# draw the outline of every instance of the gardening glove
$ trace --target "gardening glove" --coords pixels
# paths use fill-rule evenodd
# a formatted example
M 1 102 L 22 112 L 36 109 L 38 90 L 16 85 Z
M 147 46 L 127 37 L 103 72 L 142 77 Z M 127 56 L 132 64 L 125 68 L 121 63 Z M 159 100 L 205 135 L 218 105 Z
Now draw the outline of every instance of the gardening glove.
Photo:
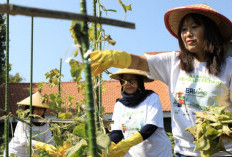
M 96 51 L 95 51 L 90 54 L 91 62 L 91 68 L 94 76 L 96 76 L 101 73 L 105 70 L 106 70 L 111 67 L 122 68 L 126 68 L 130 66 L 131 62 L 131 55 L 123 51 L 110 50 L 106 50 L 102 51 L 103 50 L 98 50 Z
M 130 137 L 126 139 L 121 141 L 114 146 L 111 152 L 111 157 L 122 157 L 128 152 L 130 148 L 142 142 L 143 140 L 143 138 L 139 132 L 138 132 L 134 134 Z
M 111 144 L 109 148 L 108 147 L 109 157 L 114 157 L 110 155 L 111 152 L 113 148 L 116 144 L 113 142 L 111 142 Z M 102 156 L 100 157 L 107 157 L 106 152 L 104 151 L 102 151 Z
M 48 155 L 52 155 L 53 157 L 57 156 L 56 148 L 52 145 L 41 142 L 39 142 L 39 141 L 35 143 L 35 147 L 36 149 L 40 149 L 44 150 L 50 154 Z
M 65 157 L 65 151 L 70 148 L 72 147 L 72 145 L 68 143 L 66 143 L 61 147 L 59 149 L 59 157 Z
M 111 142 L 111 144 L 109 148 L 109 156 L 112 157 L 116 157 L 118 156 L 114 156 L 114 154 L 112 150 L 113 150 L 116 145 L 114 142 Z

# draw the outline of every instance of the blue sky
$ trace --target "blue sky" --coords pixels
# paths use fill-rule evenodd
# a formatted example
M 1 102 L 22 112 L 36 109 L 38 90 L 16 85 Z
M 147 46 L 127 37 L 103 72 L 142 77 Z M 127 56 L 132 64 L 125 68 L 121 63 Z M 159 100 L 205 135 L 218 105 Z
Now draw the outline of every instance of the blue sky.
M 121 0 L 126 4 L 132 4 L 132 11 L 128 12 L 127 15 L 126 21 L 135 23 L 137 29 L 130 29 L 118 27 L 103 25 L 104 30 L 118 43 L 114 46 L 104 45 L 105 49 L 123 50 L 135 54 L 142 55 L 146 52 L 173 50 L 179 50 L 177 40 L 166 30 L 164 23 L 164 15 L 167 10 L 176 7 L 195 4 L 205 3 L 232 20 L 232 14 L 231 10 L 232 2 L 231 0 L 133 0 Z M 60 67 L 60 58 L 62 58 L 62 74 L 64 74 L 62 81 L 72 81 L 69 64 L 64 61 L 71 56 L 74 50 L 73 41 L 70 35 L 69 29 L 72 21 L 65 20 L 35 17 L 34 20 L 34 41 L 33 82 L 37 82 L 46 81 L 44 74 L 52 69 Z M 31 17 L 18 15 L 14 16 L 10 15 L 10 56 L 9 60 L 12 65 L 12 69 L 10 74 L 14 74 L 18 72 L 24 78 L 23 82 L 30 82 L 30 73 L 31 25 Z M 80 13 L 79 0 L 10 0 L 10 3 L 25 6 L 71 12 Z M 120 20 L 124 19 L 124 12 L 117 0 L 99 0 L 107 9 L 114 9 L 118 11 L 115 13 L 108 13 L 107 16 L 109 18 Z M 92 0 L 87 0 L 88 15 L 92 15 Z M 117 68 L 110 68 L 109 72 L 115 72 Z M 103 78 L 108 81 L 109 77 L 104 73 Z M 6 3 L 6 0 L 0 0 L 0 3 Z M 104 12 L 102 16 L 106 17 Z

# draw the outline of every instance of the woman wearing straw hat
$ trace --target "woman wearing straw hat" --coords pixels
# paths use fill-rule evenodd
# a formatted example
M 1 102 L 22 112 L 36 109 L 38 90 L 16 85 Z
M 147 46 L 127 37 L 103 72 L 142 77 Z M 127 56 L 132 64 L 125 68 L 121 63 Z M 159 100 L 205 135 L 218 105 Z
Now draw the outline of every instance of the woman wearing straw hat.
M 231 101 L 232 97 L 231 91 L 232 89 L 232 82 L 231 78 L 232 74 L 232 58 L 227 56 L 227 49 L 229 41 L 232 39 L 232 24 L 230 20 L 204 3 L 195 5 L 180 7 L 172 9 L 167 11 L 164 17 L 165 24 L 168 30 L 173 36 L 177 38 L 179 42 L 180 52 L 162 53 L 154 55 L 139 56 L 121 51 L 110 50 L 102 51 L 96 51 L 90 54 L 91 59 L 92 61 L 91 66 L 93 74 L 96 75 L 111 67 L 128 68 L 143 70 L 147 72 L 150 78 L 161 80 L 169 86 L 171 101 L 172 132 L 175 140 L 174 152 L 179 156 L 200 156 L 199 152 L 194 150 L 195 145 L 193 142 L 193 137 L 187 132 L 184 129 L 195 124 L 195 115 L 194 111 L 199 111 L 207 105 L 222 105 L 226 106 L 228 110 L 232 111 Z M 232 153 L 232 142 L 223 141 L 225 145 L 226 151 Z M 228 154 L 224 152 L 214 153 L 214 156 L 227 156 Z
M 9 145 L 9 155 L 14 154 L 18 156 L 16 157 L 24 157 L 29 156 L 29 143 L 30 129 L 29 125 L 26 124 L 20 121 L 17 124 L 14 134 L 14 136 L 10 142 Z M 36 148 L 38 151 L 38 149 L 42 149 L 46 151 L 51 155 L 55 155 L 56 154 L 56 150 L 54 146 L 54 142 L 52 139 L 52 134 L 50 130 L 49 129 L 49 124 L 47 123 L 33 122 L 32 131 L 32 146 Z M 46 109 L 50 107 L 49 106 L 48 104 L 42 103 L 41 96 L 40 92 L 36 92 L 36 93 L 32 95 L 32 107 L 33 115 L 37 117 L 34 118 L 42 117 L 43 119 Z M 29 109 L 30 101 L 30 97 L 28 97 L 17 104 L 19 104 L 25 106 L 25 110 Z
M 110 138 L 112 142 L 110 149 L 110 156 L 113 157 L 154 157 L 172 157 L 172 153 L 171 144 L 169 139 L 165 132 L 163 124 L 163 118 L 162 107 L 158 95 L 151 90 L 145 90 L 144 82 L 150 82 L 154 80 L 148 79 L 145 72 L 139 70 L 129 69 L 120 69 L 116 73 L 109 75 L 113 79 L 119 80 L 121 84 L 121 90 L 122 98 L 118 99 L 115 105 L 112 119 L 114 122 L 111 127 L 112 131 Z

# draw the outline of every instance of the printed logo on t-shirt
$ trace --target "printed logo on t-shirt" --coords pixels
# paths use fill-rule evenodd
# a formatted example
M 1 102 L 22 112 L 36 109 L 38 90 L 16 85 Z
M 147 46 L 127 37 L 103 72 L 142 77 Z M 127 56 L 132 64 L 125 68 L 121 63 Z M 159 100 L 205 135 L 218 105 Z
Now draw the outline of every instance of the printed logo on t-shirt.
M 122 124 L 122 130 L 125 138 L 128 138 L 129 137 L 140 130 L 145 124 L 145 118 L 144 118 L 145 116 L 144 111 L 139 110 L 135 110 L 131 112 L 131 111 L 125 113 L 122 118 L 123 120 L 121 126 Z
M 212 80 L 210 77 L 202 75 L 182 75 L 178 80 L 176 91 L 174 95 L 175 101 L 174 99 L 173 106 L 179 107 L 183 107 L 192 108 L 198 110 L 205 110 L 206 105 L 216 105 L 217 101 L 217 100 L 220 96 L 222 91 L 221 92 L 222 81 Z
M 184 131 L 187 127 L 195 125 L 196 116 L 195 115 L 195 111 L 206 110 L 207 110 L 207 105 L 214 105 L 221 104 L 226 101 L 223 99 L 228 99 L 228 96 L 225 96 L 226 90 L 225 85 L 222 85 L 222 82 L 217 78 L 203 75 L 189 75 L 187 74 L 183 71 L 181 71 L 176 85 L 175 92 L 173 93 L 174 99 L 172 106 L 173 120 L 179 123 L 175 123 L 176 130 L 174 131 L 174 135 L 182 136 L 184 140 L 183 141 L 187 140 L 191 143 L 193 137 L 192 135 L 185 131 Z

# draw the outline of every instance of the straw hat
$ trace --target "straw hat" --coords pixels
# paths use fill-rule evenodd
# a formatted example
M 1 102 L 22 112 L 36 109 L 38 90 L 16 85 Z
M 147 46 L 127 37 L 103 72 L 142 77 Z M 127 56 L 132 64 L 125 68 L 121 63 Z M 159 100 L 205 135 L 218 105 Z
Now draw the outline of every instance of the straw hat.
M 41 96 L 40 92 L 37 92 L 33 94 L 32 97 L 32 106 L 44 108 L 50 108 L 48 104 L 46 103 L 42 103 L 42 94 Z M 30 96 L 21 101 L 16 104 L 23 105 L 30 105 Z
M 205 4 L 195 4 L 197 5 L 193 5 L 187 6 L 174 8 L 167 11 L 164 17 L 164 19 L 166 27 L 171 34 L 175 37 L 178 38 L 178 28 L 181 20 L 186 14 L 191 13 L 197 13 L 206 16 L 211 19 L 217 24 L 222 35 L 225 41 L 228 41 L 232 39 L 232 24 L 230 20 L 224 16 L 213 9 L 209 6 Z
M 116 72 L 112 74 L 110 74 L 110 78 L 118 80 L 122 79 L 120 77 L 121 74 L 131 74 L 140 75 L 144 77 L 144 82 L 152 82 L 153 80 L 148 78 L 145 72 L 140 70 L 132 69 L 128 69 L 124 68 L 126 69 L 120 69 Z

